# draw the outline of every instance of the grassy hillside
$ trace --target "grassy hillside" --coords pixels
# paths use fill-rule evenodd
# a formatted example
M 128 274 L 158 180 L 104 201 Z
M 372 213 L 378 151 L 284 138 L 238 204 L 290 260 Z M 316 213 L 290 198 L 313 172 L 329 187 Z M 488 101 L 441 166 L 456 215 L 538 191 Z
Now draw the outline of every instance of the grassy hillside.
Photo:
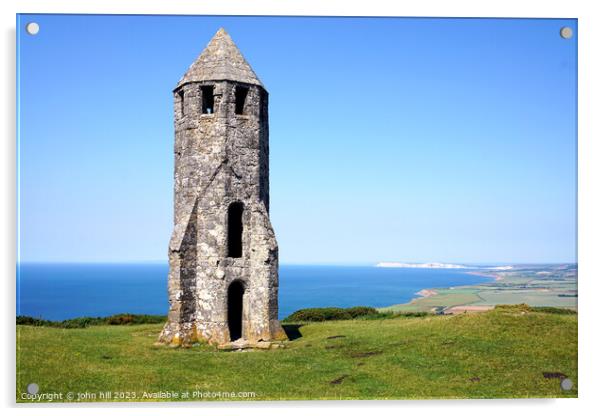
M 26 401 L 21 396 L 29 383 L 38 383 L 41 393 L 62 392 L 65 402 L 67 392 L 97 393 L 96 400 L 102 400 L 100 392 L 113 392 L 111 400 L 117 399 L 115 392 L 124 392 L 120 399 L 140 401 L 157 400 L 151 393 L 168 392 L 189 393 L 185 400 L 200 400 L 198 391 L 207 400 L 226 400 L 225 392 L 245 392 L 229 400 L 382 399 L 532 397 L 577 397 L 577 316 L 533 311 L 527 308 L 497 308 L 485 313 L 450 316 L 402 317 L 393 319 L 333 321 L 288 325 L 287 331 L 298 336 L 283 349 L 223 353 L 205 344 L 184 350 L 154 345 L 162 324 L 149 324 L 125 326 L 96 326 L 80 329 L 71 329 L 17 325 L 17 401 Z M 560 390 L 560 379 L 564 374 L 576 384 L 570 392 Z

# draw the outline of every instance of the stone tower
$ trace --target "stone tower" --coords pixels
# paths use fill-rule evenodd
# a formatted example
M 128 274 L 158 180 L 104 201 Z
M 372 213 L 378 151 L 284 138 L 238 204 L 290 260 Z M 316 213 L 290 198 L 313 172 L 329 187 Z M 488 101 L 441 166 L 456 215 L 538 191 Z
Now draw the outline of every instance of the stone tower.
M 269 217 L 268 94 L 263 85 L 224 29 L 220 29 L 178 83 L 174 91 L 175 138 L 174 228 L 169 247 L 169 280 L 168 287 L 170 307 L 167 321 L 159 341 L 173 345 L 186 345 L 201 340 L 220 345 L 239 340 L 254 346 L 257 342 L 287 339 L 278 319 L 278 247 Z

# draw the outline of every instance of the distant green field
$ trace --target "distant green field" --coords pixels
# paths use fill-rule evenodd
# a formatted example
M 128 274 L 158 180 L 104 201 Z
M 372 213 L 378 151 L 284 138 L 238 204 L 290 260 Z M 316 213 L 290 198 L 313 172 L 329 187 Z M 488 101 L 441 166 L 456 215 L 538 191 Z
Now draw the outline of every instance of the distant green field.
M 370 320 L 355 320 L 289 324 L 286 329 L 294 338 L 284 349 L 225 352 L 204 344 L 183 350 L 154 345 L 162 324 L 116 326 L 102 325 L 79 329 L 71 329 L 17 325 L 17 401 L 27 402 L 23 395 L 29 383 L 38 383 L 41 393 L 61 393 L 67 402 L 67 394 L 88 392 L 87 400 L 103 401 L 99 392 L 112 392 L 111 401 L 182 400 L 178 398 L 145 397 L 144 393 L 173 392 L 191 395 L 183 400 L 268 400 L 351 399 L 513 398 L 524 397 L 577 397 L 577 316 L 536 312 L 515 307 L 475 314 Z M 570 392 L 560 390 L 560 377 L 569 377 L 576 385 Z M 234 392 L 236 397 L 226 397 L 224 392 Z M 192 392 L 197 392 L 208 397 L 194 397 Z
M 395 305 L 388 307 L 378 309 L 384 311 L 405 312 L 430 312 L 433 308 L 448 307 L 473 304 L 481 300 L 475 291 L 471 289 L 454 291 L 449 290 L 437 289 L 438 293 L 437 295 L 424 298 L 419 298 L 407 304 Z
M 504 291 L 482 291 L 478 293 L 481 300 L 477 301 L 474 305 L 487 305 L 504 304 L 525 303 L 534 306 L 545 306 L 560 307 L 576 309 L 576 298 L 572 297 L 562 297 L 558 296 L 558 292 L 554 291 L 544 292 L 536 290 L 506 290 Z
M 497 276 L 502 279 L 476 285 L 451 288 L 435 288 L 437 295 L 424 298 L 417 298 L 406 304 L 394 305 L 379 309 L 385 311 L 411 312 L 416 311 L 441 311 L 454 306 L 472 305 L 477 306 L 507 304 L 528 304 L 532 306 L 547 306 L 577 310 L 577 280 L 576 269 L 570 267 L 558 270 L 558 266 L 541 266 L 536 268 L 516 268 L 516 270 L 499 272 L 487 272 L 493 276 Z

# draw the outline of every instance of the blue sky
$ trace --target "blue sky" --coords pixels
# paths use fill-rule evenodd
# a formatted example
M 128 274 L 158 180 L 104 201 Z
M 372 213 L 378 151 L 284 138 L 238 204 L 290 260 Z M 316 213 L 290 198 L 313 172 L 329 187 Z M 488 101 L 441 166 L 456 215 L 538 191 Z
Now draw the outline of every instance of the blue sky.
M 279 241 L 281 263 L 360 264 L 384 260 L 483 263 L 555 262 L 576 261 L 576 20 L 544 19 L 309 18 L 245 17 L 21 15 L 18 20 L 19 110 L 19 254 L 21 261 L 130 261 L 165 260 L 172 223 L 173 126 L 171 90 L 220 26 L 226 28 L 270 93 L 271 218 Z M 24 25 L 31 20 L 41 24 L 38 36 L 25 35 Z M 569 41 L 558 36 L 561 26 L 572 26 L 575 36 Z

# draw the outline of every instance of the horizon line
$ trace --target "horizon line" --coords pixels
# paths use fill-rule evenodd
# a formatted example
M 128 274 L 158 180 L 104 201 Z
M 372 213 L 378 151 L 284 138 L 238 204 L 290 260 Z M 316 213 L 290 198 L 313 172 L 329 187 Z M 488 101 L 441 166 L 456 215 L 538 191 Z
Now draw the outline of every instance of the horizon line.
M 568 264 L 578 264 L 578 261 L 538 261 L 516 262 L 505 262 L 495 261 L 489 262 L 485 261 L 473 262 L 457 262 L 435 261 L 384 261 L 365 262 L 281 262 L 281 266 L 364 266 L 369 265 L 374 266 L 380 263 L 426 264 L 431 263 L 478 266 L 483 265 L 491 266 L 492 265 L 545 265 Z M 15 265 L 24 264 L 111 264 L 169 264 L 168 260 L 92 260 L 84 261 L 54 260 L 28 260 L 24 261 L 17 261 Z

